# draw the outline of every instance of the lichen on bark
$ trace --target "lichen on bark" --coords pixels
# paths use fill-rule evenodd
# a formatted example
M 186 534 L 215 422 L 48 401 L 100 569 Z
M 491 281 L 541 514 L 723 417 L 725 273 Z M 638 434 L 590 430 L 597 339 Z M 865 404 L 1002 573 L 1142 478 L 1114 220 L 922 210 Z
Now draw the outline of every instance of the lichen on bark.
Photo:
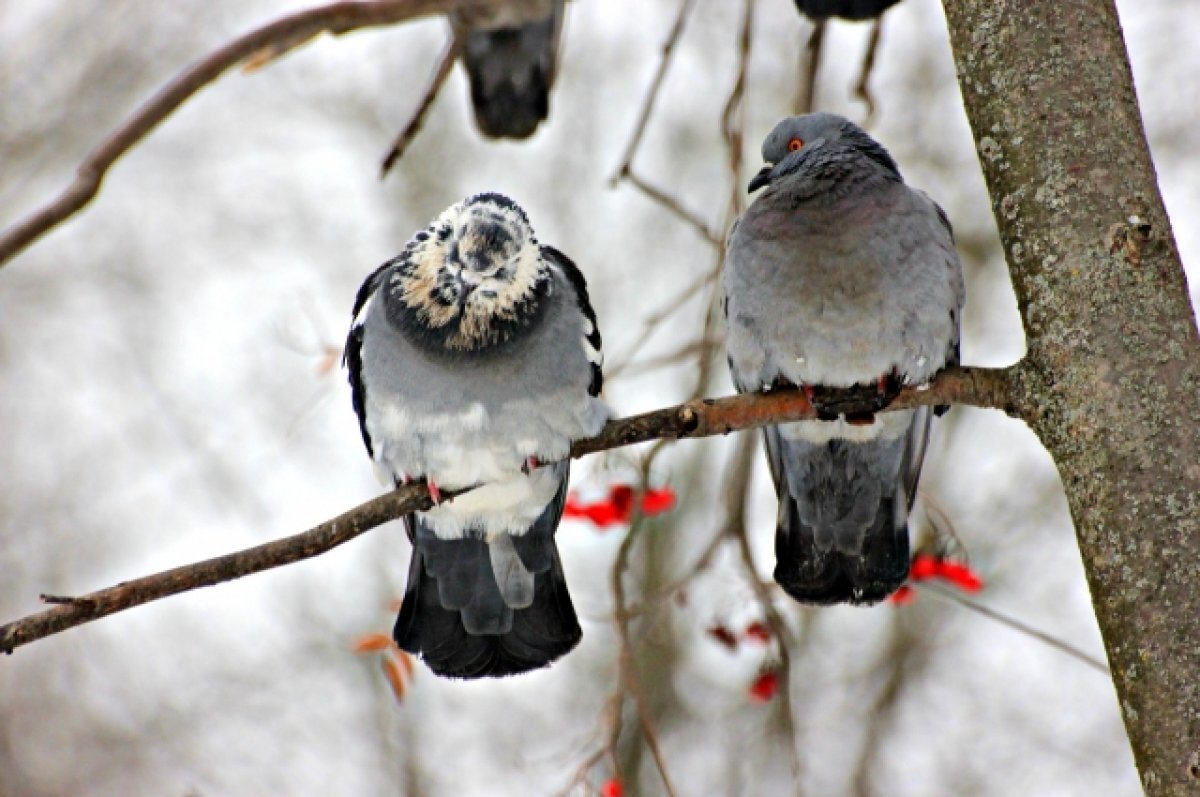
M 1054 457 L 1064 484 L 1127 729 L 1146 792 L 1152 796 L 1200 793 L 1200 647 L 1200 349 L 1182 270 L 1147 145 L 1115 7 L 1111 0 L 1071 0 L 1031 3 L 1020 0 L 944 0 L 961 89 L 1026 329 L 1028 353 L 1013 381 L 1013 403 Z

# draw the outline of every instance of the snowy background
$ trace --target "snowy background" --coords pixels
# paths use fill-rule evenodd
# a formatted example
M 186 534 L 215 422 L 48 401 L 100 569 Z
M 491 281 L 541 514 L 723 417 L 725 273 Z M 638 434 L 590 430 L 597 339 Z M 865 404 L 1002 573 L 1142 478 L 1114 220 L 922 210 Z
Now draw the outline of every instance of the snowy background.
M 627 359 L 648 317 L 713 266 L 709 244 L 628 185 L 609 188 L 677 6 L 674 0 L 578 0 L 571 5 L 550 119 L 528 143 L 493 143 L 473 130 L 462 71 L 452 74 L 423 131 L 389 179 L 378 180 L 378 162 L 416 103 L 446 37 L 441 19 L 315 42 L 250 76 L 235 71 L 200 93 L 110 171 L 97 202 L 0 271 L 0 622 L 39 610 L 38 592 L 74 594 L 301 531 L 378 493 L 336 357 L 359 281 L 448 204 L 480 189 L 504 191 L 526 208 L 541 239 L 569 253 L 587 274 L 611 365 Z M 549 670 L 502 682 L 451 683 L 419 669 L 402 703 L 390 691 L 379 656 L 350 650 L 360 634 L 389 631 L 409 560 L 402 528 L 393 523 L 315 560 L 141 607 L 24 647 L 0 661 L 0 795 L 535 795 L 561 793 L 602 738 L 601 714 L 617 671 L 609 571 L 623 532 L 571 520 L 558 537 L 586 636 L 579 650 Z M 1109 679 L 1075 658 L 924 591 L 908 606 L 810 611 L 776 600 L 791 629 L 788 688 L 764 704 L 748 698 L 749 684 L 777 659 L 776 641 L 721 644 L 710 628 L 742 632 L 764 614 L 735 555 L 723 546 L 700 573 L 634 624 L 638 661 L 670 774 L 680 795 L 1134 795 L 1140 791 Z M 280 0 L 150 3 L 133 0 L 0 0 L 0 227 L 60 191 L 85 153 L 167 78 L 232 37 L 305 4 Z M 923 476 L 923 495 L 950 518 L 986 587 L 976 599 L 1102 659 L 1104 655 L 1054 463 L 1024 426 L 997 413 L 958 408 L 939 423 Z M 947 207 L 969 278 L 963 362 L 999 367 L 1021 357 L 1023 337 L 957 87 L 937 0 L 907 0 L 888 13 L 872 85 L 878 108 L 869 130 L 892 151 L 906 177 Z M 718 118 L 735 73 L 740 3 L 699 0 L 634 167 L 719 228 L 729 191 Z M 1199 52 L 1192 41 L 1200 16 L 1195 2 L 1118 2 L 1164 195 L 1185 264 L 1200 264 Z M 665 584 L 687 573 L 721 526 L 719 481 L 734 440 L 676 443 L 656 461 L 652 479 L 679 492 L 682 507 L 648 526 L 629 583 Z M 789 0 L 760 0 L 749 79 L 744 182 L 759 163 L 758 142 L 791 106 L 799 47 L 809 29 Z M 817 104 L 861 120 L 866 110 L 850 94 L 868 28 L 835 21 L 827 32 Z M 622 416 L 684 400 L 696 382 L 694 360 L 610 379 L 605 396 Z M 700 334 L 708 296 L 703 291 L 660 326 L 635 359 L 671 353 Z M 770 574 L 774 499 L 762 457 L 756 455 L 749 518 L 760 572 Z M 636 726 L 626 725 L 619 751 L 629 794 L 663 793 Z M 633 469 L 632 453 L 578 462 L 575 483 L 588 496 Z M 588 794 L 612 773 L 604 760 L 573 793 Z M 732 392 L 719 362 L 709 394 Z

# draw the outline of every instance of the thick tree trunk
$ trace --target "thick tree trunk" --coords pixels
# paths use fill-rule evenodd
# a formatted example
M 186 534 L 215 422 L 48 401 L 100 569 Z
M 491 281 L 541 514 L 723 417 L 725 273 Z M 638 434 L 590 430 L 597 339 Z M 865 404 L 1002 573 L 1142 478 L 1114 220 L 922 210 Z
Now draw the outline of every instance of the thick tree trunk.
M 1064 483 L 1126 726 L 1146 791 L 1150 796 L 1200 794 L 1200 349 L 1181 266 L 1147 146 L 1118 19 L 1112 0 L 944 0 L 961 88 L 1014 282 L 1028 340 L 1028 355 L 1014 384 L 1013 403 L 1055 458 Z

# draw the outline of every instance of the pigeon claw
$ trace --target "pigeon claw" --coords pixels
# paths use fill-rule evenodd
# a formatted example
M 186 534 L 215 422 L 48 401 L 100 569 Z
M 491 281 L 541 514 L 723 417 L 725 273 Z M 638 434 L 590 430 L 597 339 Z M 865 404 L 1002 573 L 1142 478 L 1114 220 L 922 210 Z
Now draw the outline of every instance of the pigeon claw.
M 431 500 L 435 506 L 440 505 L 442 500 L 441 496 L 441 492 L 438 486 L 434 480 L 427 477 L 426 484 Z
M 527 475 L 541 466 L 540 462 L 536 456 L 529 456 L 522 465 L 521 469 L 523 474 Z
M 894 367 L 891 371 L 877 378 L 875 385 L 875 410 L 881 410 L 890 405 L 903 388 L 904 381 Z
M 804 384 L 801 388 L 809 402 L 813 407 L 816 413 L 816 419 L 820 421 L 834 421 L 838 419 L 838 412 L 830 410 L 826 403 L 823 391 L 819 391 L 817 387 L 811 384 Z

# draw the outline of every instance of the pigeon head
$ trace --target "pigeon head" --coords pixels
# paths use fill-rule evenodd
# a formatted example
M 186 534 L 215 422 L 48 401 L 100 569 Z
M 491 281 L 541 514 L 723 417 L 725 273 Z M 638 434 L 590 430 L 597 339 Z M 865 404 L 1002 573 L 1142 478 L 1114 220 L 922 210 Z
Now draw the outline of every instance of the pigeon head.
M 750 193 L 788 179 L 798 182 L 806 179 L 819 182 L 835 181 L 844 173 L 863 164 L 873 164 L 893 179 L 900 179 L 898 168 L 886 150 L 858 126 L 841 116 L 827 113 L 814 113 L 784 118 L 767 136 L 762 146 L 762 156 L 766 163 L 747 186 Z
M 540 248 L 524 211 L 514 201 L 496 193 L 483 193 L 451 206 L 407 244 L 389 284 L 389 313 L 395 322 L 429 347 L 464 352 L 486 348 L 511 340 L 536 320 L 550 285 L 550 271 L 542 259 Z

